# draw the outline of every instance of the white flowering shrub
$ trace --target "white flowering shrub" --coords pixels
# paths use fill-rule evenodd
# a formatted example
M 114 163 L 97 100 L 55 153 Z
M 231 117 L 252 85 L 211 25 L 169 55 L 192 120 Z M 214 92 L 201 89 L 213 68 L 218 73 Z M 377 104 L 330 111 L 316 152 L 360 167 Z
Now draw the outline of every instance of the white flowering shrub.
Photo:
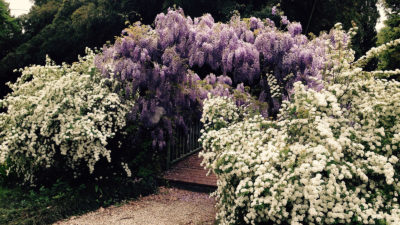
M 235 102 L 230 98 L 226 96 L 215 96 L 212 102 L 208 101 L 204 104 L 203 109 L 203 115 L 200 121 L 205 125 L 204 128 L 208 130 L 218 130 L 221 128 L 226 127 L 230 123 L 239 121 L 239 115 L 241 110 L 237 107 Z M 212 94 L 208 94 L 208 98 L 211 98 Z M 227 100 L 230 99 L 230 101 Z
M 227 99 L 211 97 L 204 102 L 203 121 L 205 128 L 200 139 L 204 149 L 201 153 L 205 167 L 214 172 L 218 178 L 218 188 L 214 194 L 217 198 L 218 218 L 222 224 L 289 224 L 293 225 L 308 224 L 400 224 L 400 209 L 399 200 L 400 186 L 399 163 L 400 133 L 400 82 L 376 79 L 377 72 L 367 72 L 356 66 L 371 58 L 368 53 L 367 56 L 352 64 L 351 56 L 346 56 L 350 61 L 346 64 L 325 72 L 324 90 L 316 91 L 308 88 L 299 82 L 294 84 L 294 91 L 289 101 L 284 101 L 277 120 L 268 120 L 258 115 L 254 116 L 242 115 L 243 109 L 236 107 L 232 99 Z M 332 51 L 337 57 L 347 50 L 342 48 L 343 52 Z M 222 118 L 234 118 L 221 123 Z M 379 51 L 374 50 L 375 56 Z
M 58 66 L 48 60 L 45 66 L 31 66 L 22 70 L 22 76 L 13 84 L 9 84 L 13 92 L 5 97 L 0 103 L 7 111 L 0 114 L 0 164 L 5 165 L 8 171 L 23 179 L 25 183 L 35 183 L 35 176 L 39 176 L 41 171 L 55 169 L 73 171 L 75 177 L 85 171 L 78 171 L 78 167 L 85 165 L 89 172 L 93 172 L 95 164 L 103 157 L 111 162 L 111 152 L 107 147 L 109 140 L 114 137 L 119 130 L 125 126 L 125 117 L 133 102 L 122 102 L 117 94 L 112 92 L 112 85 L 116 82 L 103 77 L 96 70 L 93 63 L 94 53 L 88 50 L 87 55 L 74 64 Z

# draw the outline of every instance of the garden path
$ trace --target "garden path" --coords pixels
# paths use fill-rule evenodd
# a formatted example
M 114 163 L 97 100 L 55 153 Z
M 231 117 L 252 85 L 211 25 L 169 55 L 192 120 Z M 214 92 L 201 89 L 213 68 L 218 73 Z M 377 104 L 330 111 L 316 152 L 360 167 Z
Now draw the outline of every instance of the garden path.
M 215 224 L 215 200 L 210 197 L 208 193 L 201 193 L 172 188 L 161 187 L 158 194 L 149 195 L 127 203 L 121 206 L 113 206 L 106 208 L 100 208 L 99 210 L 77 217 L 72 217 L 67 220 L 57 222 L 53 225 L 210 225 Z
M 57 222 L 53 225 L 129 225 L 210 225 L 215 224 L 215 200 L 210 197 L 208 193 L 202 193 L 174 188 L 161 187 L 159 193 L 144 197 L 129 202 L 121 206 L 113 206 L 106 208 L 100 208 L 99 210 L 77 217 L 72 217 L 66 220 Z M 171 183 L 196 189 L 202 191 L 212 190 L 216 188 L 217 178 L 213 173 L 206 177 L 207 171 L 200 165 L 201 160 L 196 153 L 173 165 L 171 169 L 164 174 L 164 178 Z
M 217 188 L 217 177 L 212 173 L 208 176 L 206 176 L 207 172 L 200 164 L 203 158 L 199 158 L 198 153 L 195 153 L 180 161 L 175 165 L 173 165 L 171 169 L 165 173 L 164 177 L 167 181 L 181 183 L 194 185 L 199 186 L 203 186 L 211 188 Z

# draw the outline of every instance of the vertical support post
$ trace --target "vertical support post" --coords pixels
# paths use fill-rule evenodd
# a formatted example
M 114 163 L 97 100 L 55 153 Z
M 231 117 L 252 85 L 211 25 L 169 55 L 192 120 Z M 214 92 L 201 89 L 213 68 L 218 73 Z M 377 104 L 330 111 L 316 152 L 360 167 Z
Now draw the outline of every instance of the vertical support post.
M 185 149 L 185 141 L 184 130 L 182 130 L 181 133 L 181 148 L 179 158 L 180 158 L 184 155 Z
M 167 145 L 167 156 L 166 154 L 167 162 L 167 169 L 169 169 L 173 164 L 191 154 L 199 150 L 201 146 L 198 140 L 200 136 L 201 123 L 198 121 L 196 122 L 192 122 L 186 131 L 182 129 L 177 128 L 174 132 L 174 134 L 169 141 Z
M 199 126 L 200 128 L 199 122 L 196 122 L 195 128 L 196 132 L 195 130 L 196 134 L 196 143 L 195 141 L 196 145 L 195 145 L 197 149 L 199 147 L 199 143 L 198 140 L 200 136 Z
M 166 156 L 167 160 L 166 167 L 167 171 L 169 169 L 171 165 L 170 166 L 171 162 L 171 140 L 168 140 L 167 153 L 167 158 Z
M 192 123 L 190 133 L 190 148 L 191 150 L 194 149 L 194 142 L 195 144 L 194 139 L 195 139 L 194 136 L 195 138 L 194 133 L 194 127 Z

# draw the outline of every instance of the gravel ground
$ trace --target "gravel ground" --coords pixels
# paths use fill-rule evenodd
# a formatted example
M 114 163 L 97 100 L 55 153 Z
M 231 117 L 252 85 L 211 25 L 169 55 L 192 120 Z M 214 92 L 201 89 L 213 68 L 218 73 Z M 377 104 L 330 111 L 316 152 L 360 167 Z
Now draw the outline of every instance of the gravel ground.
M 209 197 L 208 193 L 200 193 L 172 188 L 161 187 L 158 194 L 142 197 L 137 200 L 129 202 L 121 206 L 113 206 L 106 208 L 100 208 L 99 210 L 77 217 L 72 217 L 67 220 L 57 222 L 55 225 L 143 225 L 211 225 L 215 224 L 215 200 Z

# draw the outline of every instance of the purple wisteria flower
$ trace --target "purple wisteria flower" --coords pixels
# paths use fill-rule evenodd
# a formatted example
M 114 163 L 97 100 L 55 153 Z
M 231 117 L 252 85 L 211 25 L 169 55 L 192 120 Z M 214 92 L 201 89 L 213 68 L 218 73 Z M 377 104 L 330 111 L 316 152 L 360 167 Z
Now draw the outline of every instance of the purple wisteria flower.
M 289 33 L 293 36 L 295 36 L 301 34 L 302 30 L 302 27 L 300 23 L 292 23 L 288 25 L 287 28 Z
M 274 6 L 272 8 L 272 15 L 277 15 L 277 8 L 278 7 Z
M 166 141 L 171 137 L 173 128 L 180 127 L 186 130 L 186 124 L 200 118 L 202 101 L 208 94 L 234 97 L 239 106 L 249 102 L 245 98 L 255 98 L 269 106 L 260 110 L 264 116 L 274 116 L 278 112 L 282 100 L 290 98 L 294 81 L 301 81 L 309 87 L 318 90 L 322 88 L 321 71 L 324 66 L 325 42 L 320 39 L 310 40 L 301 34 L 302 30 L 300 23 L 291 23 L 285 16 L 281 17 L 281 23 L 286 25 L 287 32 L 278 29 L 270 19 L 262 20 L 253 17 L 245 21 L 235 16 L 229 23 L 216 23 L 210 14 L 197 18 L 185 17 L 183 10 L 170 10 L 165 14 L 161 13 L 155 18 L 155 28 L 137 23 L 123 31 L 123 36 L 117 39 L 114 45 L 105 47 L 102 54 L 96 57 L 96 65 L 104 76 L 113 77 L 121 82 L 123 87 L 118 91 L 128 98 L 138 93 L 137 103 L 129 117 L 139 120 L 144 129 L 151 132 L 154 148 L 164 148 Z M 273 95 L 273 91 L 280 90 L 280 95 Z M 268 79 L 266 73 L 271 74 Z M 331 38 L 328 34 L 325 39 Z M 274 6 L 273 13 L 277 10 Z
M 289 21 L 286 16 L 281 16 L 281 23 L 284 25 L 288 25 L 289 23 Z

